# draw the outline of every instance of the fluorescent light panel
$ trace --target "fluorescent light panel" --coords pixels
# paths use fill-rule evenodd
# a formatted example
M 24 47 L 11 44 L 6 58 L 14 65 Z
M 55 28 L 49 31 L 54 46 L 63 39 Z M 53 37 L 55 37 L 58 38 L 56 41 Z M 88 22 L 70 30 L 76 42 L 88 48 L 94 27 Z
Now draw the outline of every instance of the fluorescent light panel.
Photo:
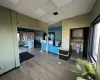
M 71 0 L 52 0 L 52 1 L 56 6 L 60 8 L 61 7 L 73 1 Z
M 21 1 L 19 0 L 7 0 L 10 2 L 14 4 L 17 4 Z
M 47 12 L 40 8 L 38 8 L 34 13 L 39 16 L 43 16 L 43 15 L 47 14 Z

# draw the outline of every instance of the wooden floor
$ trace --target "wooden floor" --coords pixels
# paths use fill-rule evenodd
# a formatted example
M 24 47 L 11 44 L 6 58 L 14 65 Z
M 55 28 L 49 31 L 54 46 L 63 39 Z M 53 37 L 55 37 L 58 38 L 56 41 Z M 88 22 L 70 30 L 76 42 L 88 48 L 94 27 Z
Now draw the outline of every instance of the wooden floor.
M 20 67 L 20 68 L 14 70 L 8 73 L 3 75 L 4 76 L 0 76 L 0 80 L 76 80 L 76 76 L 71 72 L 72 67 L 75 63 L 75 62 L 71 60 L 65 61 L 58 59 L 57 55 L 56 55 L 49 53 L 45 53 L 47 52 L 40 53 L 39 50 L 35 49 L 36 50 L 32 50 L 32 52 L 30 53 L 35 54 L 35 55 L 36 56 L 31 59 L 22 63 Z M 58 61 L 60 61 L 63 63 L 61 64 L 57 64 Z

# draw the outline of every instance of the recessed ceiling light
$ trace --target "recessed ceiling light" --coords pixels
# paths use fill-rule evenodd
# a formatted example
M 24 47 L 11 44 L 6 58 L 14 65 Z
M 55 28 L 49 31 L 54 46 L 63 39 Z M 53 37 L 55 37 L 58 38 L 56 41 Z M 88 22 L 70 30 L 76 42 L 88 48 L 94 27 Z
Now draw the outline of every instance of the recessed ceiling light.
M 43 15 L 47 14 L 47 12 L 40 8 L 38 8 L 34 13 L 39 16 L 43 16 Z
M 54 12 L 53 15 L 58 15 L 58 12 Z
M 71 2 L 73 1 L 71 0 L 52 0 L 52 1 L 56 6 L 60 8 L 61 7 L 65 5 L 70 3 Z

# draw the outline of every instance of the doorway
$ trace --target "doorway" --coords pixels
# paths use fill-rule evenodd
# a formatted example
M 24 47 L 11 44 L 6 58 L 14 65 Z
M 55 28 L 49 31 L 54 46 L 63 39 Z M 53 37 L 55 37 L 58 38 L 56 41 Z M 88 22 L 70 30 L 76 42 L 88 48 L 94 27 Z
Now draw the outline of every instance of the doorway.
M 53 46 L 55 46 L 55 32 L 50 32 L 48 33 L 49 37 L 49 40 L 53 41 Z
M 17 30 L 17 38 L 19 47 L 19 51 L 20 63 L 24 62 L 25 61 L 34 57 L 34 55 L 32 51 L 33 51 L 34 45 L 34 30 L 32 29 L 22 28 L 18 27 Z
M 70 30 L 70 49 L 69 51 L 71 58 L 69 59 L 76 60 L 79 58 L 82 59 L 84 59 L 82 58 L 87 59 L 87 55 L 88 43 L 89 31 L 89 27 L 84 27 L 86 28 L 75 28 Z
M 34 46 L 37 50 L 41 50 L 41 40 L 46 40 L 46 31 L 42 30 L 34 30 Z

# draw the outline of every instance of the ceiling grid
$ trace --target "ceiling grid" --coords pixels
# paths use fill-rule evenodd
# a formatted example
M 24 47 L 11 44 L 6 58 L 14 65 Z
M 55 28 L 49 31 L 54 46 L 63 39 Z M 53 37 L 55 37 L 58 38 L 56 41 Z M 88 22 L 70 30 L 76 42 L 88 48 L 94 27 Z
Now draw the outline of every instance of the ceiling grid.
M 0 5 L 5 7 L 16 11 L 23 14 L 33 18 L 35 18 L 44 22 L 46 22 L 50 24 L 52 24 L 60 21 L 64 19 L 73 17 L 84 14 L 89 13 L 92 9 L 93 5 L 94 5 L 96 0 L 0 0 Z M 54 12 L 58 12 L 58 15 L 53 15 Z

